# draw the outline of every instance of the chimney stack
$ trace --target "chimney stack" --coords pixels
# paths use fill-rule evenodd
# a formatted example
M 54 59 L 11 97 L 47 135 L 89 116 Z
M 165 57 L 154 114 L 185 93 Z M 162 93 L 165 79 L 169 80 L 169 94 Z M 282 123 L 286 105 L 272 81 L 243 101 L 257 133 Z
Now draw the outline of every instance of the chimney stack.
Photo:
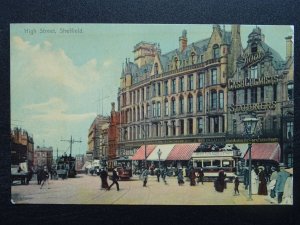
M 285 38 L 286 40 L 286 60 L 287 60 L 293 56 L 293 47 L 292 36 L 289 36 Z
M 183 30 L 182 35 L 179 39 L 179 48 L 181 52 L 185 50 L 187 46 L 187 39 L 186 34 L 187 36 L 187 31 L 185 30 Z

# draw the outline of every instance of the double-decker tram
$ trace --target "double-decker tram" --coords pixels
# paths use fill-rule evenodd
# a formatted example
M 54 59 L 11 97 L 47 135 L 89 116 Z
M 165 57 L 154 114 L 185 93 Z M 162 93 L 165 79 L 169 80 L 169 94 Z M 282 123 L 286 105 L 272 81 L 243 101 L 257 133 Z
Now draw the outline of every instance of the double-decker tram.
M 232 181 L 235 175 L 236 168 L 236 164 L 235 157 L 234 158 L 235 151 L 212 151 L 208 152 L 193 152 L 191 160 L 196 171 L 202 168 L 204 173 L 204 180 L 208 181 L 212 181 L 216 179 L 219 173 L 219 171 L 223 170 L 225 172 L 226 176 L 229 181 Z

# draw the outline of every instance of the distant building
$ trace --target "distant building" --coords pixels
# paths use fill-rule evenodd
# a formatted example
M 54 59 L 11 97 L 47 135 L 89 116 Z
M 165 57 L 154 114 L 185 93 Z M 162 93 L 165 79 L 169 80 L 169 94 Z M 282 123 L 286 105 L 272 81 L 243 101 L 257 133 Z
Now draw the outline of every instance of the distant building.
M 77 154 L 76 157 L 75 166 L 75 170 L 78 171 L 82 170 L 82 168 L 85 162 L 85 161 L 84 157 L 85 158 L 83 154 Z
M 109 117 L 105 117 L 101 115 L 98 115 L 94 120 L 89 129 L 88 136 L 88 149 L 86 153 L 87 157 L 88 160 L 90 161 L 94 159 L 99 159 L 102 154 L 102 152 L 100 155 L 100 139 L 101 129 L 102 125 L 109 122 Z
M 27 131 L 20 128 L 14 128 L 11 132 L 11 163 L 14 165 L 27 161 L 28 162 L 28 166 L 29 168 L 33 166 L 33 158 L 34 158 L 33 154 L 34 144 L 33 137 L 29 135 Z
M 47 169 L 51 168 L 53 161 L 53 148 L 51 147 L 41 147 L 37 146 L 37 149 L 34 150 L 34 167 L 37 168 L 41 167 L 46 166 L 49 168 Z
M 108 132 L 108 159 L 113 159 L 117 157 L 117 151 L 120 138 L 120 126 L 120 112 L 116 112 L 115 109 L 115 103 L 112 103 L 112 107 L 110 121 Z

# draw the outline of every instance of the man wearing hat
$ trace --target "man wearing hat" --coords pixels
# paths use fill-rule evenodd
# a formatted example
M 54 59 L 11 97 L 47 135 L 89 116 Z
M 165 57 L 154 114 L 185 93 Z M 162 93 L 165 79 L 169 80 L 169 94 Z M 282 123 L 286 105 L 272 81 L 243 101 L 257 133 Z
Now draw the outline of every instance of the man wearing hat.
M 284 188 L 286 181 L 289 176 L 289 173 L 285 171 L 285 165 L 281 163 L 279 166 L 280 170 L 277 175 L 276 183 L 275 188 L 275 189 L 278 194 L 278 203 L 280 204 L 282 201 L 282 197 L 284 192 Z

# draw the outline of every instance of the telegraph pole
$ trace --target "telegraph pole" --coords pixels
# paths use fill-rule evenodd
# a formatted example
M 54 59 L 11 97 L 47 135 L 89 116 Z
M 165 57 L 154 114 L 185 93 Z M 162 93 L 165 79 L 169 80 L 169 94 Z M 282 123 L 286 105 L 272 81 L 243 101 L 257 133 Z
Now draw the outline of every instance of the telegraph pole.
M 71 143 L 70 144 L 70 154 L 72 157 L 72 144 L 76 142 L 82 143 L 81 142 L 83 141 L 79 140 L 79 141 L 73 139 L 71 135 L 71 139 L 69 140 L 60 140 L 63 141 Z

